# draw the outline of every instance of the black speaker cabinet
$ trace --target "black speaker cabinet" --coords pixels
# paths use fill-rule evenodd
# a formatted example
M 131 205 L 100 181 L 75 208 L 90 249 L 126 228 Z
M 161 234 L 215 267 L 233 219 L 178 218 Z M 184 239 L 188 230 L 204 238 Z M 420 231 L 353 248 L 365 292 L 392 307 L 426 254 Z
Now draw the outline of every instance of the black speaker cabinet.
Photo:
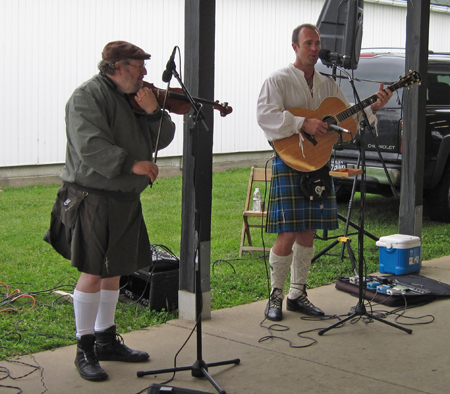
M 164 265 L 161 261 L 160 268 L 151 266 L 141 269 L 128 276 L 122 276 L 120 280 L 121 295 L 133 301 L 138 302 L 143 305 L 148 307 L 152 310 L 159 311 L 163 310 L 170 311 L 178 309 L 179 270 L 178 263 L 175 266 L 173 262 L 167 262 Z
M 347 69 L 357 69 L 361 48 L 363 25 L 363 0 L 326 0 L 324 4 L 320 15 L 318 19 L 317 26 L 321 34 L 321 48 L 345 56 L 336 63 L 336 64 Z M 333 63 L 322 60 L 324 65 L 331 66 Z

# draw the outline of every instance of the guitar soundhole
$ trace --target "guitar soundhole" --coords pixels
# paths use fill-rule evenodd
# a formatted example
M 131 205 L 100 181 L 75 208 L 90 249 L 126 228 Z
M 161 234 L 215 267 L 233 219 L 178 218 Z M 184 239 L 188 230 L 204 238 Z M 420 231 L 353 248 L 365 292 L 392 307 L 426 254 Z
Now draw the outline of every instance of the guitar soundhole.
M 322 120 L 324 122 L 329 123 L 327 124 L 332 124 L 337 125 L 338 123 L 337 119 L 334 117 L 330 115 L 329 116 L 325 116 Z

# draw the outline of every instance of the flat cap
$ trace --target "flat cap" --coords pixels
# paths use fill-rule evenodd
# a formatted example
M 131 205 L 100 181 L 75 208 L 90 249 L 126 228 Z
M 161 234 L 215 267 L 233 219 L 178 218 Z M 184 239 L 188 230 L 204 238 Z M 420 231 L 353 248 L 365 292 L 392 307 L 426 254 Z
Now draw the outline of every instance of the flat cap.
M 103 50 L 102 55 L 102 60 L 116 60 L 129 59 L 136 59 L 141 60 L 150 59 L 151 55 L 147 53 L 137 46 L 125 41 L 114 41 L 107 44 L 106 45 Z

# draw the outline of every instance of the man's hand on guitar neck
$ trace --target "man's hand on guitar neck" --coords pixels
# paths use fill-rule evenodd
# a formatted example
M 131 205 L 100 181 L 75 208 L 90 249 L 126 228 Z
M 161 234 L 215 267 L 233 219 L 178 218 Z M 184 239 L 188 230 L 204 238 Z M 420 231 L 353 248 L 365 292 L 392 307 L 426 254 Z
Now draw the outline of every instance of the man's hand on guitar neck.
M 392 91 L 388 89 L 384 90 L 384 85 L 385 84 L 381 83 L 379 89 L 379 91 L 375 94 L 378 96 L 378 100 L 370 106 L 374 114 L 375 113 L 382 107 L 385 106 L 390 99 L 392 97 L 393 93 Z
M 316 118 L 305 118 L 305 119 L 301 128 L 301 131 L 308 134 L 312 136 L 321 136 L 325 135 L 328 131 L 328 124 Z M 380 83 L 379 91 L 376 94 L 378 97 L 377 101 L 371 105 L 372 112 L 375 114 L 379 109 L 385 106 L 392 96 L 393 92 L 389 89 L 384 89 L 384 84 Z
M 319 136 L 324 135 L 327 133 L 328 129 L 328 124 L 318 119 L 312 118 L 305 118 L 301 131 L 302 131 L 309 134 L 313 136 Z

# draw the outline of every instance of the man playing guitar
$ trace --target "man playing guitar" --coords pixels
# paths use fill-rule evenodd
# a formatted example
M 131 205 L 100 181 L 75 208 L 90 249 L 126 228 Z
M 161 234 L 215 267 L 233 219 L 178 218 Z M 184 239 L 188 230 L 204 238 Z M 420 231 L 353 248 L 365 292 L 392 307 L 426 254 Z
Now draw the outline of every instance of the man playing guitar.
M 307 277 L 314 253 L 313 241 L 316 229 L 332 230 L 338 228 L 337 205 L 333 186 L 329 197 L 316 201 L 308 199 L 301 194 L 300 183 L 304 171 L 310 171 L 320 169 L 315 164 L 316 151 L 306 149 L 314 146 L 305 136 L 311 136 L 318 141 L 330 133 L 329 124 L 322 118 L 308 116 L 330 97 L 339 99 L 347 107 L 351 106 L 334 80 L 317 72 L 314 67 L 318 60 L 321 47 L 320 34 L 316 25 L 304 24 L 294 29 L 292 37 L 292 46 L 296 55 L 295 62 L 271 74 L 264 83 L 259 96 L 257 108 L 257 120 L 269 142 L 273 144 L 278 154 L 274 159 L 272 165 L 272 175 L 267 217 L 266 232 L 279 234 L 270 252 L 269 262 L 271 269 L 271 293 L 265 312 L 266 319 L 277 321 L 282 320 L 282 305 L 285 283 L 291 269 L 290 289 L 287 299 L 287 310 L 318 316 L 325 315 L 323 311 L 311 303 L 307 298 L 306 287 Z M 375 120 L 375 113 L 388 102 L 393 93 L 381 85 L 372 102 L 365 110 L 371 123 Z M 283 160 L 283 153 L 277 149 L 277 143 L 286 140 L 299 152 L 294 160 L 301 159 L 306 165 L 298 167 L 289 164 L 289 160 Z M 304 115 L 297 114 L 292 108 L 305 108 Z

